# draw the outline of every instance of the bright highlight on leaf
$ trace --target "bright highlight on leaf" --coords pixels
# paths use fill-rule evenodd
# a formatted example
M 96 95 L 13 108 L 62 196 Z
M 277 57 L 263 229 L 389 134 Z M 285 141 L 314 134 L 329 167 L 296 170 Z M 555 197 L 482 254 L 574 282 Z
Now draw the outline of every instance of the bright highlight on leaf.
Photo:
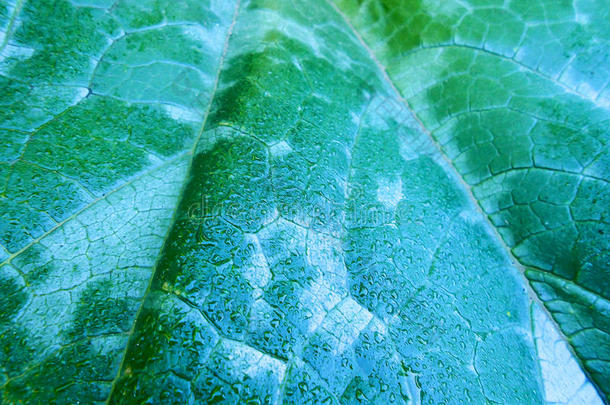
M 609 247 L 610 8 L 604 1 L 566 0 L 445 0 L 0 0 L 0 403 L 149 403 L 604 404 L 610 393 L 610 266 Z

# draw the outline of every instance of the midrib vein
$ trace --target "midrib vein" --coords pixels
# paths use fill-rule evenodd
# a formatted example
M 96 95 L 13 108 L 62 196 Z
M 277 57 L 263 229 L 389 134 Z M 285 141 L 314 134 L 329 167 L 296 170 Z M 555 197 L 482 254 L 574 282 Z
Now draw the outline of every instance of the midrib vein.
M 240 7 L 241 0 L 237 0 L 231 23 L 228 30 L 219 63 L 214 83 L 201 126 L 191 148 L 188 153 L 191 155 L 186 173 L 179 195 L 180 196 L 184 194 L 184 190 L 188 185 L 196 150 L 202 135 L 205 129 L 210 112 L 217 90 L 221 73 L 227 54 L 229 46 L 229 42 L 236 22 Z M 136 314 L 133 320 L 132 326 L 128 334 L 129 338 L 124 350 L 120 365 L 113 380 L 111 390 L 105 404 L 109 404 L 114 394 L 117 382 L 121 375 L 130 345 L 134 336 L 134 330 L 147 297 L 150 292 L 152 282 L 154 278 L 169 235 L 175 224 L 176 216 L 180 204 L 178 203 L 172 215 L 171 224 L 168 228 L 164 237 L 164 242 L 150 276 L 148 285 L 141 299 L 140 305 Z
M 16 21 L 18 17 L 25 2 L 25 0 L 16 0 L 15 4 L 7 25 L 5 35 L 0 46 L 0 55 L 8 43 L 9 39 L 11 35 Z
M 488 228 L 498 242 L 506 252 L 512 263 L 519 271 L 523 278 L 528 295 L 532 301 L 537 303 L 546 314 L 548 318 L 567 345 L 573 357 L 577 362 L 591 384 L 593 384 L 598 392 L 602 392 L 597 386 L 594 379 L 592 378 L 580 357 L 576 354 L 572 345 L 552 315 L 533 289 L 530 284 L 529 280 L 525 274 L 526 270 L 522 263 L 515 257 L 512 251 L 501 236 L 498 231 L 482 208 L 472 191 L 471 187 L 463 178 L 431 133 L 419 118 L 407 100 L 402 95 L 389 76 L 384 66 L 379 60 L 355 27 L 343 12 L 334 4 L 332 0 L 324 0 L 340 17 L 367 52 L 368 55 L 381 73 L 384 79 L 395 94 L 398 100 L 405 105 L 419 126 L 422 132 L 426 134 L 433 144 L 446 164 L 451 170 L 450 175 L 460 184 L 477 211 L 484 219 Z

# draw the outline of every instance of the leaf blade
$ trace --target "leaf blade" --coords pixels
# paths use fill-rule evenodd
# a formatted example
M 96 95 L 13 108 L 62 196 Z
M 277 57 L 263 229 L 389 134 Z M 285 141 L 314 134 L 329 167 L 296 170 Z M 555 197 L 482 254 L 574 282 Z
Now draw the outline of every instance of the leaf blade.
M 515 256 L 528 270 L 526 274 L 553 273 L 596 293 L 600 302 L 607 302 L 608 291 L 604 275 L 607 271 L 604 210 L 607 179 L 607 124 L 608 120 L 607 95 L 600 81 L 604 73 L 595 69 L 594 59 L 607 54 L 607 32 L 597 23 L 578 21 L 584 17 L 570 7 L 553 5 L 553 13 L 546 13 L 541 25 L 551 27 L 559 19 L 565 30 L 561 33 L 554 27 L 542 36 L 533 35 L 540 30 L 513 23 L 516 14 L 524 23 L 537 18 L 533 10 L 519 9 L 516 3 L 507 7 L 498 5 L 493 12 L 483 8 L 444 10 L 442 6 L 419 2 L 420 14 L 408 15 L 402 22 L 390 19 L 408 12 L 407 7 L 391 2 L 372 2 L 389 7 L 391 18 L 379 17 L 376 24 L 368 28 L 371 17 L 366 8 L 356 9 L 347 2 L 336 2 L 342 7 L 387 67 L 389 75 L 425 124 L 459 173 L 472 188 L 474 195 Z M 578 342 L 569 339 L 584 365 L 600 389 L 607 386 L 605 360 L 605 349 L 608 331 L 604 322 L 584 322 L 581 327 L 598 329 L 597 333 Z M 571 315 L 554 303 L 559 297 L 542 284 L 540 276 L 534 276 L 532 284 L 567 336 L 582 316 L 602 319 L 604 311 L 572 309 L 581 315 Z M 394 34 L 409 25 L 410 19 L 425 18 L 427 27 L 441 23 L 449 33 L 443 38 L 422 35 L 414 44 L 400 41 Z M 562 45 L 564 54 L 560 56 L 555 48 L 541 46 L 549 36 Z M 472 32 L 466 32 L 469 18 L 477 20 Z M 584 348 L 599 346 L 597 354 Z M 511 29 L 522 33 L 510 39 Z M 534 9 L 547 6 L 542 3 L 530 6 Z M 394 38 L 386 46 L 383 38 Z M 592 5 L 588 13 L 596 14 Z

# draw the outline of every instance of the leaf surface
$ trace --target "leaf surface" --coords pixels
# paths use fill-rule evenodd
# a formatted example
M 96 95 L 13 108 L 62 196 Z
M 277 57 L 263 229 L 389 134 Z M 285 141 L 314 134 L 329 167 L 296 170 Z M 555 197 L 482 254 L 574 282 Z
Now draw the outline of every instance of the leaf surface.
M 0 83 L 0 176 L 0 260 L 0 397 L 3 403 L 204 403 L 208 402 L 317 403 L 602 403 L 587 374 L 600 389 L 608 386 L 607 229 L 607 73 L 592 67 L 608 50 L 598 13 L 543 4 L 462 8 L 455 3 L 323 2 L 255 0 L 245 1 L 75 1 L 0 3 Z M 557 24 L 579 29 L 581 43 L 563 32 Z M 525 276 L 562 330 L 547 315 Z
M 607 395 L 610 384 L 610 273 L 608 208 L 610 204 L 608 189 L 608 134 L 610 98 L 608 63 L 609 36 L 607 4 L 586 2 L 514 1 L 509 4 L 480 4 L 474 1 L 461 5 L 433 2 L 372 0 L 356 7 L 356 1 L 339 1 L 339 5 L 350 22 L 362 35 L 423 124 L 470 188 L 474 196 L 513 254 L 525 268 L 527 277 L 598 385 Z

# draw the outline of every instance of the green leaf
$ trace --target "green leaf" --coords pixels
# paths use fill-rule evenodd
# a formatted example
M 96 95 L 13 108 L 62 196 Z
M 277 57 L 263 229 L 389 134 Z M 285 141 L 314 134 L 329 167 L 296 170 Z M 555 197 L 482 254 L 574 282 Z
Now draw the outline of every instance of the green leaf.
M 610 33 L 607 7 L 587 2 L 514 1 L 507 5 L 500 2 L 472 2 L 472 7 L 418 1 L 402 2 L 380 0 L 368 2 L 366 7 L 357 8 L 354 1 L 337 1 L 349 20 L 363 36 L 393 82 L 471 190 L 474 196 L 513 254 L 524 267 L 526 276 L 555 319 L 590 375 L 607 396 L 610 391 L 610 240 L 608 179 L 610 164 L 608 148 L 610 94 L 608 65 Z
M 607 212 L 609 93 L 607 8 L 593 2 L 400 1 L 210 0 L 17 0 L 0 3 L 0 325 L 0 399 L 2 403 L 458 403 L 601 403 L 607 400 L 610 371 L 610 298 Z

